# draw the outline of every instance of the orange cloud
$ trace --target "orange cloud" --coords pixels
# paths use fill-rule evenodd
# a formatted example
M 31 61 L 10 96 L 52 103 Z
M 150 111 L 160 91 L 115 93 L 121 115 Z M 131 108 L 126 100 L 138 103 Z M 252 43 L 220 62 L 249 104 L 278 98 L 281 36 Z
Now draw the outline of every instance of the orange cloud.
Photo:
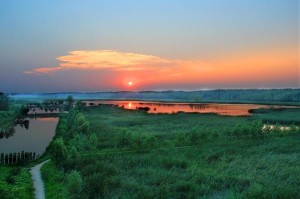
M 185 61 L 177 60 L 171 60 L 162 58 L 157 56 L 123 52 L 108 50 L 90 50 L 88 51 L 73 51 L 69 52 L 69 55 L 63 56 L 58 57 L 57 60 L 59 60 L 59 66 L 50 68 L 37 68 L 30 71 L 24 71 L 29 74 L 40 73 L 49 73 L 54 72 L 65 69 L 95 70 L 96 69 L 111 69 L 117 71 L 134 71 L 148 69 L 160 69 L 174 67 L 180 65 Z

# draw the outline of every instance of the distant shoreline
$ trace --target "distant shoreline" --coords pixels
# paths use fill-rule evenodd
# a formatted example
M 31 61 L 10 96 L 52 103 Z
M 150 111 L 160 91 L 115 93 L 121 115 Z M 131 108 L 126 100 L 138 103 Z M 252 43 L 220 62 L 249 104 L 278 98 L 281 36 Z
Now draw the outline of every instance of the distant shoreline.
M 224 103 L 237 104 L 252 104 L 275 105 L 300 106 L 300 89 L 292 89 L 236 89 L 228 90 L 220 89 L 216 90 L 182 91 L 173 91 L 169 90 L 165 91 L 129 91 L 107 92 L 72 92 L 50 93 L 10 93 L 9 96 L 15 100 L 22 100 L 26 101 L 30 100 L 35 101 L 40 101 L 49 99 L 52 100 L 62 100 L 71 95 L 76 100 L 133 100 L 144 101 L 167 102 L 197 103 L 219 103 L 226 104 Z

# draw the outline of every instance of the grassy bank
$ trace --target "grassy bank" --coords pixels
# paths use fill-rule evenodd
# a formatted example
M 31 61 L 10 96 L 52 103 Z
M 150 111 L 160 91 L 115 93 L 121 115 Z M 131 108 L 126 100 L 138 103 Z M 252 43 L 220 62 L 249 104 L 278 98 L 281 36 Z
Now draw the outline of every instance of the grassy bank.
M 299 198 L 300 176 L 299 161 L 300 141 L 299 132 L 295 131 L 284 132 L 278 131 L 271 131 L 265 132 L 261 130 L 262 123 L 255 117 L 239 117 L 221 116 L 210 114 L 162 114 L 152 115 L 141 112 L 120 109 L 107 106 L 85 108 L 72 116 L 62 117 L 57 128 L 57 137 L 62 137 L 68 152 L 67 157 L 60 161 L 58 165 L 49 165 L 42 169 L 44 173 L 49 173 L 50 178 L 46 178 L 46 193 L 53 195 L 61 193 L 60 187 L 68 187 L 69 197 L 80 198 L 215 198 L 221 197 L 226 198 Z M 77 175 L 73 175 L 75 170 Z M 75 125 L 76 129 L 71 127 Z
M 26 168 L 18 166 L 6 166 L 0 165 L 0 198 L 3 199 L 32 199 L 34 198 L 33 193 L 33 186 L 30 173 L 29 172 L 28 168 Z
M 29 167 L 20 166 L 16 165 L 11 165 L 9 166 L 0 164 L 0 198 L 3 199 L 29 199 L 33 198 L 33 186 L 30 173 L 29 172 Z M 0 130 L 4 129 L 8 129 L 14 126 L 14 122 L 19 113 L 19 109 L 23 103 L 11 103 L 8 111 L 0 111 Z
M 65 174 L 54 166 L 52 162 L 51 161 L 47 163 L 41 168 L 41 171 L 42 177 L 45 183 L 45 195 L 47 199 L 63 199 L 67 198 L 67 195 L 65 183 Z

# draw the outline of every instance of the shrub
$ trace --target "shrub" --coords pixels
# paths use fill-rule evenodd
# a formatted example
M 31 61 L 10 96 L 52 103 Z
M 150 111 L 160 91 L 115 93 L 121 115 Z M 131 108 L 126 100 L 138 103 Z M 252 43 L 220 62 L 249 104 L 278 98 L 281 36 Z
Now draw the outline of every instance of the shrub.
M 75 118 L 79 112 L 77 109 L 71 109 L 68 114 L 67 119 L 67 128 L 70 130 L 72 127 L 75 121 Z
M 53 143 L 52 141 L 50 148 L 50 152 L 51 158 L 57 166 L 62 166 L 65 160 L 66 161 L 67 159 L 67 155 L 68 155 L 66 146 L 65 145 L 62 138 L 57 138 Z
M 72 96 L 68 96 L 66 100 L 66 104 L 65 109 L 66 111 L 70 110 L 73 106 L 74 101 L 75 101 L 73 97 Z
M 73 171 L 70 172 L 67 177 L 67 184 L 68 190 L 70 194 L 74 194 L 75 192 L 75 194 L 79 193 L 82 189 L 82 186 L 83 182 L 81 176 L 79 172 L 73 170 Z
M 132 136 L 131 132 L 127 131 L 124 131 L 120 133 L 118 137 L 118 147 L 123 148 L 130 147 L 132 144 Z
M 87 141 L 88 146 L 87 148 L 91 150 L 95 150 L 97 148 L 98 144 L 98 138 L 94 132 L 93 134 L 91 134 L 88 138 L 88 143 Z
M 14 195 L 13 194 L 9 188 L 8 186 L 3 183 L 0 183 L 0 198 L 3 199 L 14 199 Z
M 262 185 L 258 183 L 253 183 L 255 184 L 252 184 L 248 190 L 247 195 L 247 197 L 252 198 L 261 198 L 262 196 L 263 189 Z
M 189 132 L 187 134 L 189 139 L 191 143 L 191 144 L 195 145 L 199 143 L 201 139 L 201 135 L 202 135 L 198 129 L 194 128 Z
M 90 164 L 83 169 L 82 171 L 82 175 L 85 176 L 84 181 L 84 185 L 83 192 L 89 196 L 88 198 L 102 198 L 105 194 L 110 192 L 114 189 L 118 188 L 119 187 L 121 182 L 119 178 L 118 171 L 114 164 L 107 163 L 103 161 L 102 163 L 98 162 L 94 164 Z
M 105 183 L 103 177 L 104 176 L 100 173 L 94 173 L 94 174 L 89 176 L 85 178 L 84 189 L 84 190 L 90 198 L 98 198 L 104 195 Z
M 87 134 L 88 131 L 90 126 L 89 122 L 87 122 L 83 114 L 79 113 L 78 114 L 76 110 L 75 113 L 71 113 L 71 115 L 68 119 L 68 125 L 71 133 L 71 137 L 72 137 L 76 134 L 80 133 L 85 134 Z M 73 115 L 74 114 L 76 115 Z
M 263 129 L 263 123 L 260 121 L 255 121 L 248 124 L 244 123 L 239 123 L 234 126 L 232 130 L 227 133 L 231 136 L 246 138 L 256 138 L 261 137 L 264 135 L 265 129 Z
M 87 122 L 83 114 L 80 113 L 76 115 L 73 127 L 72 129 L 76 129 L 74 130 L 80 133 L 86 134 L 88 131 L 90 124 L 89 126 L 89 122 Z
M 182 159 L 174 158 L 169 158 L 171 159 L 167 159 L 163 160 L 163 164 L 166 169 L 170 169 L 174 167 L 175 168 L 186 169 L 188 166 L 188 162 L 186 160 Z

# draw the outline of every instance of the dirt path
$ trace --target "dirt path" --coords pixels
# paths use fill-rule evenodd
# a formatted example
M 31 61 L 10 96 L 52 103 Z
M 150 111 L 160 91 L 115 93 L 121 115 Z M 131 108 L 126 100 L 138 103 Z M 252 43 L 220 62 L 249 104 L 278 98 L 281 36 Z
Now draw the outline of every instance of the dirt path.
M 45 199 L 44 184 L 42 180 L 41 175 L 40 169 L 45 163 L 49 161 L 50 160 L 47 160 L 41 163 L 36 165 L 30 169 L 30 172 L 32 176 L 33 184 L 35 190 L 34 193 L 36 199 Z

